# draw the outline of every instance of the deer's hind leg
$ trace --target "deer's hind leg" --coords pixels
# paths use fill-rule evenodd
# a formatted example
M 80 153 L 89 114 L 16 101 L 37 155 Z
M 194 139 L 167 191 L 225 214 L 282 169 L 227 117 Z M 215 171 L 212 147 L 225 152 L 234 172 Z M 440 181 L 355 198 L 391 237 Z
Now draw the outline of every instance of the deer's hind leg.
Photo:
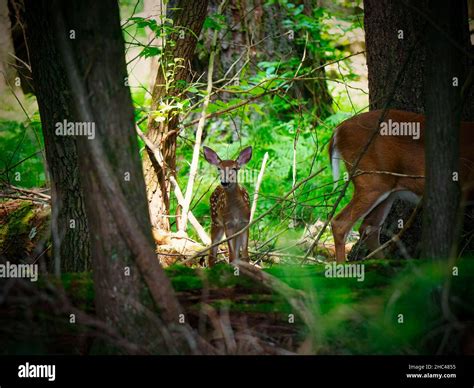
M 353 226 L 359 219 L 363 217 L 388 197 L 389 192 L 382 190 L 375 190 L 362 193 L 356 188 L 353 197 L 349 203 L 331 222 L 336 251 L 336 261 L 339 263 L 345 263 L 345 242 L 347 235 Z
M 360 237 L 362 239 L 371 253 L 380 247 L 380 232 L 383 224 L 392 206 L 395 199 L 395 195 L 391 194 L 388 198 L 383 201 L 372 210 L 365 218 L 359 229 Z M 374 255 L 375 258 L 384 258 L 384 253 L 381 251 Z

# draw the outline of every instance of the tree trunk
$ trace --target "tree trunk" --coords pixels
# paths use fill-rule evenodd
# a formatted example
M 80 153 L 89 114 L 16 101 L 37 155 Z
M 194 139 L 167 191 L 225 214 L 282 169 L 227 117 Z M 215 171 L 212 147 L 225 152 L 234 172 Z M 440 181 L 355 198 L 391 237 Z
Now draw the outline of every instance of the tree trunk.
M 56 49 L 41 46 L 42 54 L 52 63 L 63 62 L 68 79 L 66 92 L 74 97 L 75 117 L 90 125 L 95 124 L 95 135 L 93 139 L 77 135 L 78 164 L 82 187 L 86 190 L 85 205 L 91 239 L 91 252 L 93 267 L 96 311 L 100 317 L 130 343 L 138 345 L 138 351 L 164 351 L 160 326 L 148 317 L 149 300 L 147 296 L 151 292 L 165 322 L 177 322 L 179 307 L 169 281 L 163 271 L 154 252 L 144 183 L 136 136 L 132 103 L 129 89 L 125 86 L 127 74 L 118 5 L 115 0 L 82 0 L 58 2 L 27 0 L 27 13 L 35 14 L 43 22 L 41 31 L 33 35 L 52 34 Z M 40 74 L 38 81 L 54 82 Z M 124 216 L 119 218 L 117 208 Z M 118 349 L 113 346 L 110 350 L 114 352 Z M 145 278 L 148 289 L 143 284 Z M 150 281 L 152 275 L 154 283 Z
M 459 43 L 463 41 L 463 18 L 467 14 L 460 4 L 443 0 L 430 1 L 430 9 L 428 15 L 436 26 L 429 25 L 427 37 L 427 57 L 425 91 L 425 105 L 427 118 L 425 136 L 425 169 L 426 173 L 423 220 L 423 253 L 425 257 L 437 259 L 446 259 L 456 252 L 450 251 L 457 240 L 459 231 L 458 224 L 458 212 L 460 197 L 459 176 L 459 132 L 461 117 L 461 89 L 465 79 L 465 55 L 462 50 L 465 46 L 461 44 L 461 51 L 453 42 Z
M 46 17 L 48 12 L 37 3 L 29 2 L 27 15 L 28 31 L 28 45 L 31 58 L 35 89 L 41 117 L 47 164 L 52 192 L 52 239 L 56 273 L 60 271 L 65 272 L 78 272 L 90 269 L 90 248 L 88 228 L 84 205 L 84 200 L 78 166 L 81 162 L 78 157 L 75 138 L 68 136 L 57 136 L 55 132 L 56 123 L 64 121 L 75 122 L 75 117 L 72 108 L 71 92 L 68 88 L 64 65 L 59 58 L 54 42 L 50 17 Z
M 177 33 L 172 35 L 169 40 L 176 41 L 176 45 L 166 44 L 163 57 L 157 73 L 153 89 L 151 111 L 159 111 L 160 104 L 169 97 L 179 96 L 182 88 L 180 81 L 189 81 L 190 67 L 197 41 L 196 37 L 200 34 L 207 12 L 207 0 L 190 2 L 185 0 L 174 1 L 167 4 L 168 14 L 174 21 L 173 27 L 179 29 Z M 152 115 L 148 122 L 148 136 L 160 149 L 163 155 L 166 166 L 166 170 L 160 168 L 148 150 L 143 157 L 143 165 L 150 213 L 152 225 L 158 229 L 166 231 L 170 230 L 169 216 L 170 194 L 170 185 L 169 176 L 175 174 L 176 164 L 176 145 L 178 118 L 171 113 L 161 122 L 156 121 Z M 173 64 L 175 58 L 182 58 L 183 67 L 178 68 L 172 80 L 167 79 L 165 73 L 167 64 Z
M 0 97 L 4 97 L 9 92 L 9 88 L 15 88 L 15 77 L 17 76 L 15 68 L 11 64 L 15 62 L 13 55 L 14 51 L 11 33 L 11 25 L 9 17 L 8 4 L 8 0 L 0 0 Z
M 426 26 L 426 22 L 414 11 L 397 0 L 364 0 L 364 20 L 368 74 L 370 110 L 382 109 L 387 102 L 388 94 L 392 91 L 398 72 L 404 65 L 406 69 L 392 99 L 389 103 L 390 108 L 412 111 L 422 113 L 424 112 L 423 88 L 423 71 L 426 54 L 426 50 L 423 41 Z M 417 3 L 417 7 L 424 10 L 428 1 L 424 0 Z

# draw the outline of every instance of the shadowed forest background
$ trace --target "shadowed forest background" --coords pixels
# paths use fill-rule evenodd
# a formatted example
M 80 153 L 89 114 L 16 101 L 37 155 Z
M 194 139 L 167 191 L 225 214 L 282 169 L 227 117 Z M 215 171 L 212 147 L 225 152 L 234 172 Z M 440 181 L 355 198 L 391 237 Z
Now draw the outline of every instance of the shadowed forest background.
M 424 198 L 424 209 L 400 200 L 395 203 L 382 229 L 381 243 L 387 242 L 386 259 L 371 259 L 357 231 L 360 222 L 349 235 L 346 248 L 349 260 L 365 265 L 365 279 L 325 277 L 326 266 L 334 257 L 334 242 L 327 220 L 349 203 L 354 189 L 343 178 L 334 185 L 327 147 L 336 127 L 346 119 L 365 111 L 391 108 L 427 114 L 434 122 L 474 121 L 474 97 L 472 87 L 471 2 L 461 1 L 455 6 L 390 0 L 330 1 L 243 0 L 206 1 L 76 1 L 0 0 L 0 262 L 39 264 L 41 274 L 38 283 L 20 279 L 0 279 L 0 354 L 472 354 L 474 350 L 474 315 L 473 208 L 467 204 L 461 213 L 450 199 L 448 186 L 435 179 L 446 155 L 457 147 L 458 135 L 433 141 L 426 157 L 434 172 L 427 191 L 442 195 Z M 256 210 L 250 229 L 250 263 L 235 268 L 226 264 L 226 244 L 220 245 L 220 263 L 209 269 L 205 265 L 211 220 L 208 198 L 219 183 L 217 171 L 202 157 L 202 145 L 212 148 L 224 159 L 234 159 L 247 145 L 253 148 L 252 160 L 239 172 L 239 181 L 248 191 Z M 95 123 L 95 137 L 57 135 L 57 122 Z M 454 74 L 458 82 L 455 88 L 443 88 L 435 77 Z

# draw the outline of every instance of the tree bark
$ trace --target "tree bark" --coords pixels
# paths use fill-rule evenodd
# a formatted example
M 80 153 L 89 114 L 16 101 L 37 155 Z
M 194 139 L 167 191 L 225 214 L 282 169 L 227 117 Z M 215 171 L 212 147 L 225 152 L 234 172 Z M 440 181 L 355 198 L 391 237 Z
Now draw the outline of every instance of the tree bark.
M 3 97 L 7 93 L 9 88 L 15 86 L 15 78 L 17 75 L 15 68 L 11 64 L 15 62 L 13 57 L 14 51 L 11 33 L 11 25 L 9 17 L 8 4 L 8 0 L 0 0 L 0 97 Z
M 174 28 L 178 29 L 177 33 L 172 35 L 169 40 L 174 41 L 175 45 L 166 43 L 162 62 L 159 67 L 153 89 L 152 96 L 151 111 L 159 110 L 160 103 L 167 98 L 179 96 L 182 89 L 180 81 L 188 81 L 190 77 L 190 67 L 197 41 L 196 37 L 200 34 L 207 12 L 207 0 L 191 2 L 180 0 L 167 4 L 168 16 L 174 20 Z M 148 122 L 148 136 L 160 149 L 164 158 L 166 169 L 162 169 L 155 161 L 149 150 L 143 157 L 143 163 L 149 208 L 152 224 L 155 228 L 166 231 L 170 230 L 169 216 L 170 196 L 171 188 L 169 178 L 170 174 L 175 175 L 176 163 L 176 146 L 178 118 L 171 112 L 164 121 L 158 122 L 151 116 Z M 167 63 L 174 63 L 174 58 L 182 58 L 182 67 L 178 69 L 170 84 L 165 74 Z
M 426 50 L 423 43 L 426 23 L 418 14 L 398 0 L 364 0 L 364 20 L 368 74 L 370 110 L 382 109 L 386 105 L 388 95 L 393 88 L 398 72 L 408 59 L 406 69 L 392 99 L 389 104 L 390 108 L 412 111 L 420 113 L 424 113 L 423 84 L 423 72 L 426 54 Z M 418 1 L 416 6 L 422 9 L 426 8 L 427 0 Z
M 425 136 L 425 169 L 426 173 L 423 220 L 423 256 L 435 259 L 446 259 L 456 252 L 451 251 L 458 237 L 458 213 L 460 198 L 459 176 L 459 131 L 461 119 L 461 89 L 465 79 L 464 63 L 465 59 L 463 40 L 463 18 L 467 12 L 458 3 L 441 0 L 430 1 L 429 15 L 433 24 L 428 25 L 427 44 L 427 57 L 425 91 L 425 105 L 427 118 Z
M 57 136 L 55 132 L 55 124 L 62 121 L 75 122 L 75 117 L 72 107 L 71 91 L 68 89 L 64 63 L 60 60 L 52 31 L 51 19 L 48 15 L 46 9 L 41 7 L 40 2 L 27 2 L 29 10 L 26 14 L 28 26 L 28 45 L 31 58 L 35 89 L 41 118 L 47 164 L 52 192 L 52 215 L 51 220 L 53 251 L 56 272 L 77 272 L 90 270 L 90 247 L 88 226 L 84 203 L 84 199 L 78 167 L 80 163 L 77 151 L 76 140 L 69 136 Z
M 180 309 L 169 281 L 163 271 L 154 252 L 144 183 L 136 136 L 132 102 L 129 89 L 125 86 L 127 77 L 124 46 L 117 2 L 113 0 L 80 0 L 72 1 L 27 0 L 27 12 L 41 15 L 44 22 L 42 33 L 52 34 L 54 38 L 55 56 L 50 48 L 42 47 L 45 56 L 51 63 L 64 62 L 68 80 L 66 92 L 73 95 L 75 118 L 95 125 L 95 137 L 91 139 L 77 135 L 78 168 L 85 195 L 85 206 L 91 238 L 91 252 L 94 276 L 95 301 L 97 314 L 128 341 L 139 346 L 140 352 L 167 351 L 163 344 L 162 327 L 149 318 L 150 292 L 161 313 L 160 317 L 167 323 L 177 322 Z M 113 346 L 102 351 L 117 352 L 117 347 Z

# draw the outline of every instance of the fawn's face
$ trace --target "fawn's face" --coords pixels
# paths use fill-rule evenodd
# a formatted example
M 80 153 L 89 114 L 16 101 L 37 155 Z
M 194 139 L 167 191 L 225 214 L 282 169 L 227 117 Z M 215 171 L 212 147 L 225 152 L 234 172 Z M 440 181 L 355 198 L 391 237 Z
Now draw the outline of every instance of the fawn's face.
M 237 184 L 238 184 L 238 172 L 240 167 L 235 161 L 231 160 L 225 160 L 220 162 L 217 166 L 218 171 L 221 185 L 225 188 L 230 188 Z
M 241 152 L 236 160 L 221 160 L 215 151 L 207 147 L 203 147 L 204 151 L 204 155 L 207 161 L 211 164 L 216 166 L 218 170 L 221 185 L 226 189 L 229 190 L 233 189 L 238 183 L 238 172 L 241 166 L 247 163 L 251 159 L 252 155 L 252 148 L 248 147 L 241 151 Z

